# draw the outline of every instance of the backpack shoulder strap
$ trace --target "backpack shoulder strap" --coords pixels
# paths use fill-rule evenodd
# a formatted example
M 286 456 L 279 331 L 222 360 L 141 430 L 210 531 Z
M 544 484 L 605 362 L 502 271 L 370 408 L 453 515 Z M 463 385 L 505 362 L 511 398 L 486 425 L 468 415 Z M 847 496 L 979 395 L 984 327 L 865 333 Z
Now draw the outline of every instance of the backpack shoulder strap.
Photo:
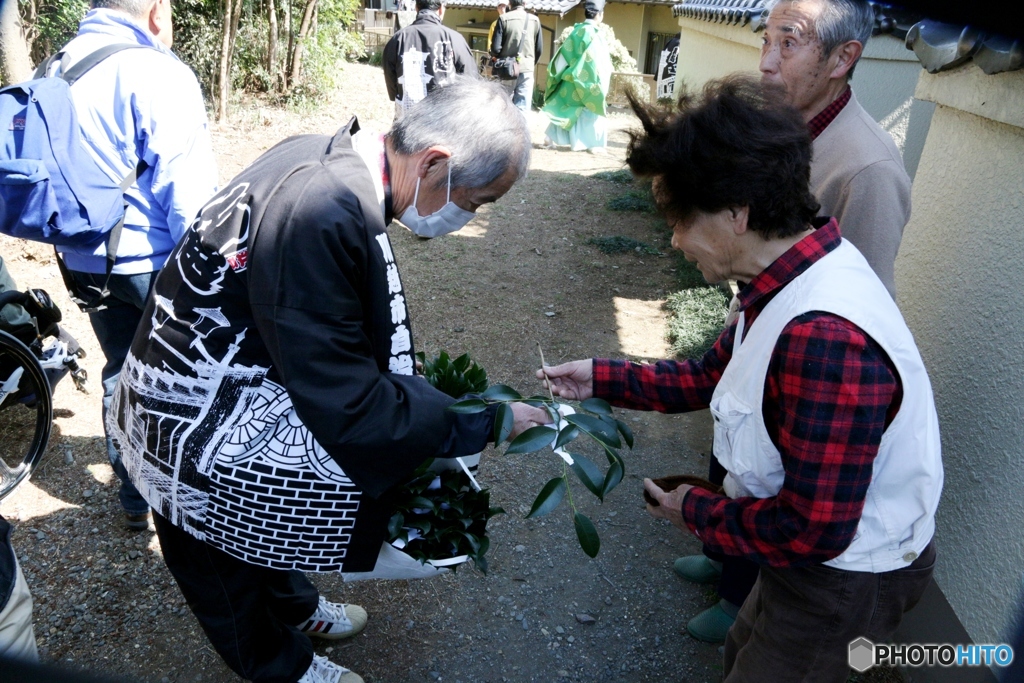
M 36 69 L 33 75 L 33 79 L 38 79 L 45 78 L 53 63 L 62 60 L 64 55 L 63 51 L 54 54 L 44 60 Z
M 110 44 L 89 54 L 80 60 L 60 76 L 71 86 L 88 71 L 110 56 L 118 52 L 128 49 L 142 48 L 149 49 L 155 49 L 145 45 L 126 43 Z

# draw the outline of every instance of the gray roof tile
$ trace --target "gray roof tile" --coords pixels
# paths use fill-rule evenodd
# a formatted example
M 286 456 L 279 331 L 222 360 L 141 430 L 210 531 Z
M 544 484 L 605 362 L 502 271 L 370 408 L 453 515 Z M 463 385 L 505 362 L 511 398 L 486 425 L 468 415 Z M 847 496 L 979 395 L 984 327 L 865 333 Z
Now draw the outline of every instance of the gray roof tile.
M 672 6 L 674 16 L 735 25 L 745 25 L 751 22 L 751 29 L 757 32 L 762 26 L 762 15 L 764 11 L 764 0 L 684 0 Z
M 528 11 L 540 14 L 556 14 L 563 15 L 579 4 L 581 0 L 525 0 L 525 6 Z M 497 0 L 449 0 L 445 3 L 447 7 L 458 8 L 483 9 L 495 9 Z

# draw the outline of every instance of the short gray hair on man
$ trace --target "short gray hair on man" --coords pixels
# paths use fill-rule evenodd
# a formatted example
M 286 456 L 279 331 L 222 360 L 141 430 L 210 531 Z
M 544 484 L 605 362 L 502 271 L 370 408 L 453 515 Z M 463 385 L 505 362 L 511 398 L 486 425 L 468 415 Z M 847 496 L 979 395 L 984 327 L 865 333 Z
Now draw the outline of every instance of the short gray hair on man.
M 156 0 L 92 0 L 91 4 L 93 8 L 106 8 L 120 11 L 135 17 L 143 17 Z
M 510 170 L 514 171 L 516 181 L 525 175 L 529 164 L 531 149 L 530 135 L 525 116 L 513 103 L 506 90 L 497 83 L 467 76 L 458 76 L 445 85 L 434 89 L 428 96 L 409 109 L 393 126 L 388 135 L 395 152 L 409 156 L 435 145 L 443 145 L 451 151 L 451 187 L 480 188 L 489 185 Z
M 821 12 L 815 24 L 815 31 L 822 50 L 822 58 L 829 56 L 836 47 L 851 40 L 859 41 L 864 47 L 872 34 L 875 24 L 874 8 L 865 0 L 814 0 L 821 5 Z M 783 2 L 792 2 L 800 0 L 768 0 L 765 4 L 765 12 L 771 12 L 775 6 Z M 852 78 L 856 62 L 847 73 L 847 79 Z

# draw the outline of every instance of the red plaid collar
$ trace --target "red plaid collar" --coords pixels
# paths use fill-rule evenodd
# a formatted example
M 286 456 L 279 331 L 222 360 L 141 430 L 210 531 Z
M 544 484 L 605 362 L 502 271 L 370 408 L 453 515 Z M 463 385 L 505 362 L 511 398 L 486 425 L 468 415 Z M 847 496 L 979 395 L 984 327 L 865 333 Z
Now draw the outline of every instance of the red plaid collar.
M 844 108 L 851 98 L 852 91 L 849 84 L 842 94 L 820 112 L 807 123 L 812 139 L 816 139 L 828 126 Z
M 814 225 L 817 229 L 788 250 L 767 268 L 756 276 L 739 294 L 740 309 L 744 310 L 775 293 L 805 271 L 814 263 L 839 246 L 842 240 L 838 223 L 835 218 L 815 219 Z

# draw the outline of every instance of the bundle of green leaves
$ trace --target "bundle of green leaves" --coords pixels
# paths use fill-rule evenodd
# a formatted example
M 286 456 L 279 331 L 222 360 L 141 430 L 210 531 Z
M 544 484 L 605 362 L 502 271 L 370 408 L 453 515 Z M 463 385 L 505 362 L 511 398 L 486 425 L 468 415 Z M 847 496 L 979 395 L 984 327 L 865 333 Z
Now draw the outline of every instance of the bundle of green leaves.
M 389 540 L 404 542 L 403 551 L 421 562 L 453 558 L 465 555 L 486 575 L 487 568 L 486 553 L 489 547 L 489 540 L 486 535 L 486 523 L 492 517 L 505 511 L 499 507 L 491 507 L 489 489 L 476 491 L 469 483 L 464 472 L 453 470 L 434 472 L 427 469 L 433 461 L 429 460 L 418 468 L 412 480 L 404 486 L 396 511 L 389 522 Z M 453 570 L 459 565 L 451 565 Z
M 422 365 L 422 373 L 431 385 L 453 398 L 459 398 L 468 393 L 480 393 L 487 389 L 488 383 L 486 371 L 475 362 L 471 360 L 468 354 L 464 354 L 453 360 L 447 352 L 441 351 L 437 358 L 427 361 L 423 352 L 417 352 L 417 357 Z

